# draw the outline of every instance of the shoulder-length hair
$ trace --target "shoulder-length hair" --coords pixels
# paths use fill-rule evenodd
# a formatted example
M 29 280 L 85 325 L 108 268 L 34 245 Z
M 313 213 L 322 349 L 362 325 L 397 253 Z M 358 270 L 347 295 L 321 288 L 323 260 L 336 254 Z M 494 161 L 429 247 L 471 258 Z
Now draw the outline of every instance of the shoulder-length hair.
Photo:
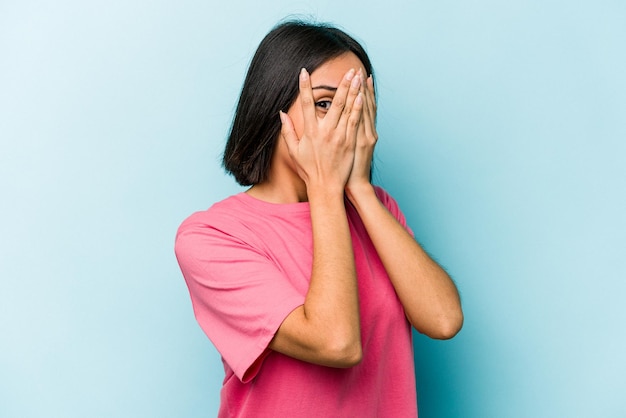
M 278 25 L 267 34 L 258 47 L 249 67 L 241 92 L 223 156 L 223 168 L 234 176 L 239 185 L 246 186 L 261 183 L 267 178 L 275 145 L 281 129 L 279 110 L 287 111 L 295 101 L 299 93 L 298 75 L 300 70 L 305 67 L 310 74 L 324 63 L 345 53 L 352 52 L 360 59 L 367 74 L 372 74 L 373 70 L 368 56 L 363 47 L 353 38 L 341 30 L 328 24 L 317 24 L 300 21 L 287 21 Z

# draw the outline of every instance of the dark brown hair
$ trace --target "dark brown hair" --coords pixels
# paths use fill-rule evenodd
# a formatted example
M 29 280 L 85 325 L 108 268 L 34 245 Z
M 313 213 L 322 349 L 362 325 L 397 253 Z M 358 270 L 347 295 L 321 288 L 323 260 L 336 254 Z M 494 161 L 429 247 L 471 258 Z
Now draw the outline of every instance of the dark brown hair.
M 352 52 L 360 59 L 367 74 L 372 74 L 373 70 L 368 55 L 360 44 L 353 38 L 341 30 L 328 24 L 320 24 L 301 21 L 287 21 L 278 25 L 267 34 L 260 44 L 251 62 L 244 82 L 223 156 L 223 167 L 243 186 L 258 184 L 267 178 L 272 156 L 281 127 L 279 110 L 287 111 L 299 95 L 298 75 L 301 68 L 306 68 L 309 74 L 326 62 L 347 52 Z

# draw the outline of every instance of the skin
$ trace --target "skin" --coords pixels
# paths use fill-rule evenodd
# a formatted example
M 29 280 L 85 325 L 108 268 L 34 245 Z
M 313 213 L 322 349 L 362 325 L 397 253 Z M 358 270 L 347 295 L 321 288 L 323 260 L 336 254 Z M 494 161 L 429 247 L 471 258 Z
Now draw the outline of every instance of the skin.
M 463 317 L 459 296 L 455 285 L 447 274 L 421 247 L 387 210 L 377 197 L 369 178 L 372 155 L 378 137 L 375 126 L 376 109 L 372 79 L 363 77 L 363 65 L 354 53 L 346 53 L 323 64 L 310 75 L 304 69 L 300 75 L 300 94 L 286 114 L 281 112 L 282 132 L 273 156 L 268 180 L 252 187 L 247 193 L 261 200 L 277 203 L 309 202 L 313 233 L 313 266 L 309 290 L 304 303 L 287 316 L 270 344 L 270 348 L 289 356 L 313 363 L 336 367 L 349 367 L 359 362 L 362 356 L 357 285 L 352 245 L 345 207 L 345 195 L 357 210 L 382 261 L 410 322 L 418 331 L 436 339 L 451 339 L 462 327 Z

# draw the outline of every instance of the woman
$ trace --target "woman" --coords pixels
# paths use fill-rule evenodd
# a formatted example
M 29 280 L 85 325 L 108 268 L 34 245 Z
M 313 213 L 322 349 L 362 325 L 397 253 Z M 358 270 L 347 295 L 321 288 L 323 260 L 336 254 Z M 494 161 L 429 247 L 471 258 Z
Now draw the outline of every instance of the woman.
M 260 44 L 248 70 L 224 155 L 224 167 L 248 190 L 213 205 L 209 210 L 194 214 L 182 223 L 176 238 L 176 254 L 190 292 L 197 321 L 222 355 L 226 376 L 221 393 L 220 417 L 415 417 L 417 412 L 411 326 L 434 339 L 452 338 L 462 327 L 463 317 L 458 293 L 450 277 L 419 247 L 394 200 L 382 189 L 370 184 L 372 155 L 377 138 L 375 125 L 376 109 L 371 63 L 365 51 L 352 37 L 331 26 L 289 21 L 274 28 Z

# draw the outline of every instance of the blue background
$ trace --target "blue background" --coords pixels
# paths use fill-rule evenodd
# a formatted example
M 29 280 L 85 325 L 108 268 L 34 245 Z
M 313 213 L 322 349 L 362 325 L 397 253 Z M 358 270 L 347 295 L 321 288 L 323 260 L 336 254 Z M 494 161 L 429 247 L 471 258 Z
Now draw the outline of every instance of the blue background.
M 270 4 L 248 1 L 6 1 L 0 3 L 0 417 L 203 417 L 215 415 L 222 374 L 220 358 L 194 321 L 187 291 L 172 252 L 175 229 L 187 215 L 241 189 L 220 168 L 219 159 L 247 64 L 263 35 L 279 20 L 288 14 L 304 14 L 339 24 L 366 44 L 377 72 L 380 106 L 376 180 L 396 197 L 421 243 L 454 275 L 462 294 L 467 323 L 453 341 L 437 342 L 416 334 L 415 348 L 421 418 L 626 417 L 625 253 L 626 211 L 626 4 L 621 1 L 355 1 L 277 1 Z

